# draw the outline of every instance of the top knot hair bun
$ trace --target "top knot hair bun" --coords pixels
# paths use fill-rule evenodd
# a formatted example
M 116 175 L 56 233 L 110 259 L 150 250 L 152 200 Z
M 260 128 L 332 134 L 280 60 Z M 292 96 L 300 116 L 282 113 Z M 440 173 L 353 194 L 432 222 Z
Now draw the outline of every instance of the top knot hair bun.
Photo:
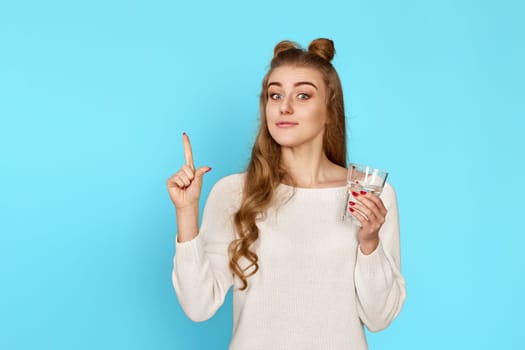
M 307 51 L 305 51 L 295 42 L 287 40 L 282 41 L 277 44 L 274 49 L 274 59 L 278 57 L 281 53 L 288 52 L 284 55 L 292 54 L 293 55 L 303 52 L 308 52 L 317 56 L 323 59 L 328 62 L 331 62 L 335 54 L 335 49 L 333 41 L 329 39 L 325 38 L 319 38 L 312 41 L 309 46 Z
M 280 42 L 275 46 L 274 51 L 274 58 L 278 56 L 280 54 L 279 53 L 292 49 L 296 49 L 300 50 L 300 46 L 296 43 L 292 41 L 286 40 Z
M 335 49 L 333 41 L 329 39 L 325 38 L 319 38 L 312 41 L 308 47 L 308 51 L 313 53 L 319 56 L 329 62 L 332 60 L 335 54 Z

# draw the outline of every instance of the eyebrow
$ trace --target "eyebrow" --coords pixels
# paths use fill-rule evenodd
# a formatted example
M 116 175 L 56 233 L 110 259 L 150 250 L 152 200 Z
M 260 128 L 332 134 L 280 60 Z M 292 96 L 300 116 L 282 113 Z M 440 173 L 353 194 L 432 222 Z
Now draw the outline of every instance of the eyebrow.
M 309 85 L 313 87 L 317 90 L 318 89 L 316 85 L 311 82 L 305 81 L 302 81 L 294 83 L 294 87 L 296 87 L 302 85 Z M 275 85 L 281 87 L 282 87 L 282 84 L 278 82 L 270 82 L 269 84 L 268 82 L 267 88 L 268 88 L 273 85 Z

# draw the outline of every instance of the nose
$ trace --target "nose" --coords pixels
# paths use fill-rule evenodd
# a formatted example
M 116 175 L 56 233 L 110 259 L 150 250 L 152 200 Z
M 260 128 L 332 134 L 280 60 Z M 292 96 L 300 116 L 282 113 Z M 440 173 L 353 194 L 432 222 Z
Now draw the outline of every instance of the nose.
M 289 97 L 286 97 L 282 99 L 282 102 L 279 109 L 282 115 L 283 114 L 292 114 L 293 112 L 293 107 Z

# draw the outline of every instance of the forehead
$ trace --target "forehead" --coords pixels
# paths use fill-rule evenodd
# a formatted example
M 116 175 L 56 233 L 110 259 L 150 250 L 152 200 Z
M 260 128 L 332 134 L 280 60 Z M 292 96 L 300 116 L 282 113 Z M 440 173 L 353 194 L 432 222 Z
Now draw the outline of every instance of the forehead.
M 278 82 L 284 85 L 292 85 L 297 82 L 311 82 L 320 88 L 325 84 L 322 84 L 323 80 L 321 73 L 317 70 L 312 68 L 304 67 L 285 66 L 281 66 L 273 70 L 269 76 L 268 83 L 274 82 Z

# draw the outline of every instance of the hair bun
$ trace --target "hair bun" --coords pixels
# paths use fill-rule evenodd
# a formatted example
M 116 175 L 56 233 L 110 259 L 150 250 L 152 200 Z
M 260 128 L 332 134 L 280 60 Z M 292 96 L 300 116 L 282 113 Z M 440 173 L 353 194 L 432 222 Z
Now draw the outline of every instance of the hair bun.
M 329 39 L 325 38 L 319 38 L 312 41 L 308 47 L 308 51 L 313 53 L 319 56 L 329 62 L 332 60 L 335 54 L 335 49 L 333 41 Z
M 292 41 L 287 40 L 283 40 L 276 45 L 274 49 L 274 59 L 279 53 L 292 49 L 299 49 L 300 47 L 298 44 Z

